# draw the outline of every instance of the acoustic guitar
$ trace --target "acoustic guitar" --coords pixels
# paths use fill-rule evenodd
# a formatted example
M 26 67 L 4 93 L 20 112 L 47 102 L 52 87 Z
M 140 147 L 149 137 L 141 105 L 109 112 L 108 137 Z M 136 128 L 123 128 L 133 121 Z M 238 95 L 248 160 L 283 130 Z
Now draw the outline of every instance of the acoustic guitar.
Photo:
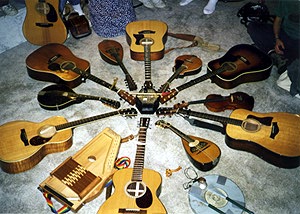
M 129 214 L 133 213 L 144 214 L 165 214 L 167 213 L 165 208 L 158 198 L 159 191 L 162 179 L 160 174 L 153 170 L 144 168 L 144 158 L 146 143 L 146 135 L 147 129 L 149 125 L 150 118 L 142 117 L 140 120 L 140 127 L 137 148 L 135 160 L 133 168 L 127 168 L 117 171 L 113 176 L 113 183 L 115 187 L 115 191 L 101 206 L 97 213 L 100 214 Z
M 195 167 L 202 171 L 208 171 L 215 167 L 219 161 L 221 153 L 221 152 L 218 146 L 212 142 L 208 140 L 201 138 L 193 136 L 187 135 L 182 132 L 178 129 L 163 120 L 159 120 L 154 124 L 157 126 L 165 129 L 169 129 L 179 136 L 182 140 L 182 143 L 185 150 L 189 159 Z
M 72 144 L 72 129 L 81 125 L 102 119 L 117 115 L 132 116 L 137 116 L 137 111 L 133 108 L 128 109 L 122 109 L 98 115 L 75 121 L 69 122 L 64 118 L 60 116 L 55 116 L 38 123 L 27 121 L 14 121 L 6 123 L 0 126 L 0 133 L 2 137 L 0 144 L 0 166 L 2 170 L 8 173 L 19 173 L 30 169 L 40 162 L 46 154 L 64 151 L 70 148 Z
M 123 49 L 122 45 L 118 42 L 113 40 L 104 40 L 98 44 L 99 53 L 103 60 L 113 65 L 119 65 L 124 73 L 125 75 L 125 82 L 130 91 L 136 90 L 137 88 L 137 86 L 132 77 L 127 70 L 122 61 L 123 55 Z
M 142 20 L 140 21 L 136 21 L 128 23 L 125 30 L 126 32 L 126 38 L 128 43 L 130 47 L 130 55 L 133 60 L 142 61 L 144 60 L 144 47 L 142 46 L 140 41 L 145 38 L 151 38 L 154 42 L 151 48 L 151 52 L 150 57 L 152 61 L 161 59 L 164 57 L 165 45 L 167 38 L 167 34 L 168 28 L 167 24 L 161 21 L 155 20 Z
M 63 43 L 67 38 L 68 33 L 65 25 L 60 15 L 59 10 L 59 1 L 55 0 L 25 0 L 26 10 L 26 15 L 23 24 L 23 28 L 22 28 L 24 36 L 28 42 L 37 45 L 43 45 L 51 43 Z
M 196 74 L 200 72 L 202 67 L 202 60 L 198 57 L 194 55 L 184 55 L 177 57 L 175 60 L 175 64 L 173 68 L 174 72 L 168 80 L 162 85 L 160 87 L 158 90 L 159 93 L 164 92 L 168 90 L 169 88 L 170 83 L 175 79 L 178 78 L 183 78 L 183 77 L 192 75 Z
M 232 111 L 229 118 L 215 115 L 208 114 L 190 110 L 183 109 L 163 108 L 159 108 L 157 111 L 157 115 L 171 115 L 175 113 L 209 120 L 222 123 L 225 127 L 226 134 L 225 141 L 227 145 L 231 148 L 244 151 L 249 152 L 255 155 L 269 163 L 282 168 L 297 168 L 300 164 L 300 142 L 299 137 L 300 115 L 283 112 L 259 113 L 243 109 L 237 109 Z
M 112 108 L 118 109 L 120 106 L 120 102 L 105 97 L 101 97 L 82 94 L 75 93 L 72 89 L 65 85 L 59 84 L 57 85 L 51 85 L 46 87 L 39 92 L 37 98 L 38 101 L 40 106 L 44 109 L 49 110 L 58 110 L 63 109 L 73 104 L 76 104 L 84 102 L 86 100 L 96 100 L 102 102 L 103 104 Z
M 271 58 L 266 54 L 261 51 L 257 48 L 252 45 L 246 44 L 239 44 L 229 49 L 225 55 L 220 58 L 210 61 L 207 66 L 208 73 L 213 72 L 221 67 L 223 63 L 228 61 L 233 62 L 237 65 L 237 69 L 233 72 L 231 71 L 225 71 L 221 73 L 214 75 L 210 77 L 213 83 L 217 84 L 220 87 L 226 89 L 230 89 L 235 87 L 243 83 L 261 81 L 267 79 L 270 75 L 271 69 L 273 64 Z
M 45 81 L 53 82 L 67 85 L 72 88 L 74 88 L 87 79 L 89 79 L 96 83 L 101 85 L 117 93 L 119 96 L 133 106 L 135 103 L 135 97 L 131 95 L 127 92 L 123 90 L 118 88 L 114 85 L 107 82 L 89 73 L 89 62 L 85 60 L 79 59 L 73 55 L 73 53 L 65 46 L 61 44 L 52 43 L 54 44 L 48 44 L 41 47 L 28 56 L 26 60 L 27 69 L 29 76 L 35 79 Z
M 168 92 L 164 93 L 161 97 L 160 102 L 164 103 L 176 96 L 179 92 L 201 82 L 211 78 L 214 83 L 223 88 L 232 88 L 242 83 L 257 81 L 265 79 L 269 76 L 272 65 L 271 59 L 265 54 L 253 46 L 245 44 L 241 44 L 235 46 L 228 50 L 226 54 L 219 60 L 213 61 L 208 64 L 209 70 L 206 74 L 192 80 L 173 89 Z M 224 85 L 221 85 L 217 79 L 221 77 L 221 73 L 222 75 L 227 77 L 227 81 L 224 77 L 223 79 Z

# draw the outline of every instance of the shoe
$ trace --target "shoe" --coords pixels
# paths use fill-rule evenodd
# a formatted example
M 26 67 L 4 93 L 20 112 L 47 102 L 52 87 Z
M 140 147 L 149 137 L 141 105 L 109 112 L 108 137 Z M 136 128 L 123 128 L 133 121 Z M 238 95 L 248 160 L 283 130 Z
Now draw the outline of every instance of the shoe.
M 142 2 L 145 7 L 150 8 L 154 8 L 154 7 L 153 3 L 149 0 L 140 0 L 140 2 Z
M 268 54 L 271 58 L 272 59 L 273 65 L 277 67 L 277 71 L 280 75 L 281 74 L 287 69 L 287 62 L 288 60 L 283 56 L 276 53 L 275 50 L 271 50 Z
M 181 0 L 179 4 L 181 5 L 179 6 L 183 6 L 187 5 L 193 1 L 194 0 Z
M 18 14 L 18 12 L 17 8 L 16 8 L 12 5 L 11 4 L 7 4 L 7 5 L 2 6 L 2 9 L 5 14 L 10 16 L 14 16 L 14 15 Z
M 300 94 L 296 94 L 295 97 L 296 98 L 300 99 Z
M 290 78 L 288 76 L 287 69 L 286 71 L 282 73 L 279 77 L 277 81 L 277 85 L 283 89 L 289 92 L 290 92 L 291 82 Z
M 166 7 L 166 4 L 161 0 L 152 0 L 153 3 L 156 8 L 162 8 Z

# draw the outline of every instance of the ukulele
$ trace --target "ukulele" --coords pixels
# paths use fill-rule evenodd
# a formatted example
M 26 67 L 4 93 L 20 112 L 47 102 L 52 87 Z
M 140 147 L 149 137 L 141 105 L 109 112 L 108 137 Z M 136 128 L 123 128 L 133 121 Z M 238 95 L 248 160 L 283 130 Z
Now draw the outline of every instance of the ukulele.
M 19 173 L 30 169 L 40 162 L 44 156 L 51 153 L 64 151 L 70 148 L 72 144 L 72 129 L 81 125 L 89 123 L 98 120 L 118 115 L 131 116 L 137 116 L 137 111 L 133 108 L 128 108 L 110 112 L 71 122 L 67 122 L 65 118 L 58 116 L 51 117 L 39 123 L 37 123 L 26 121 L 14 121 L 6 123 L 0 126 L 0 133 L 3 138 L 0 144 L 0 166 L 2 170 L 8 173 Z
M 206 99 L 193 101 L 178 103 L 173 106 L 175 109 L 180 108 L 186 108 L 190 105 L 203 103 L 207 108 L 209 110 L 215 112 L 220 112 L 228 109 L 232 110 L 236 109 L 241 108 L 249 110 L 252 110 L 254 106 L 254 98 L 243 92 L 236 92 L 234 93 L 233 93 L 228 96 L 224 96 L 217 94 L 211 94 L 206 97 Z
M 63 43 L 67 38 L 68 33 L 65 25 L 59 13 L 59 4 L 57 0 L 25 0 L 26 10 L 26 15 L 24 20 L 22 29 L 24 36 L 28 42 L 37 45 L 43 45 L 51 43 Z
M 140 21 L 136 21 L 128 23 L 125 30 L 126 32 L 126 38 L 128 43 L 130 47 L 130 55 L 133 60 L 142 61 L 144 60 L 144 48 L 140 44 L 142 39 L 146 38 L 150 38 L 154 41 L 153 45 L 151 49 L 150 57 L 152 61 L 162 59 L 164 56 L 165 44 L 167 40 L 167 34 L 168 28 L 167 24 L 161 21 L 155 20 L 142 20 Z
M 58 83 L 65 84 L 72 88 L 74 88 L 87 79 L 89 79 L 96 83 L 101 85 L 115 92 L 122 98 L 130 104 L 133 105 L 135 104 L 135 97 L 131 95 L 127 92 L 93 75 L 89 71 L 89 63 L 84 60 L 78 60 L 67 47 L 61 44 L 48 44 L 41 47 L 28 56 L 26 60 L 27 68 L 29 76 L 35 79 L 40 80 L 53 82 Z M 80 64 L 83 63 L 87 66 L 88 64 L 88 70 L 83 68 L 85 67 Z
M 209 71 L 204 75 L 197 78 L 179 86 L 169 92 L 165 92 L 161 97 L 160 102 L 164 103 L 176 96 L 179 92 L 183 90 L 201 82 L 210 78 L 219 86 L 213 77 L 226 73 L 226 76 L 231 77 L 232 85 L 234 87 L 241 83 L 257 81 L 262 80 L 261 76 L 268 77 L 270 70 L 272 66 L 272 62 L 269 57 L 264 54 L 256 48 L 250 45 L 236 45 L 228 51 L 222 59 L 218 64 L 216 68 Z M 250 78 L 241 79 L 243 76 Z
M 104 40 L 98 44 L 98 47 L 101 58 L 105 61 L 113 65 L 119 65 L 124 73 L 125 75 L 125 82 L 130 91 L 136 90 L 137 88 L 137 86 L 132 77 L 129 73 L 126 68 L 122 62 L 123 54 L 123 48 L 121 44 L 116 41 L 112 40 Z
M 113 183 L 115 187 L 115 190 L 111 197 L 108 198 L 101 206 L 97 213 L 100 214 L 128 214 L 132 213 L 145 214 L 166 214 L 167 212 L 165 208 L 156 195 L 158 194 L 162 179 L 160 174 L 153 170 L 144 168 L 144 158 L 146 142 L 146 135 L 147 129 L 149 125 L 150 118 L 141 117 L 140 122 L 140 127 L 135 160 L 133 168 L 127 168 L 117 171 L 113 176 Z
M 233 72 L 231 71 L 227 71 L 213 75 L 210 77 L 213 83 L 217 84 L 220 87 L 226 89 L 230 89 L 235 87 L 243 83 L 261 81 L 266 79 L 269 77 L 273 63 L 270 57 L 252 45 L 246 44 L 239 44 L 229 49 L 225 55 L 220 58 L 213 60 L 209 62 L 207 67 L 208 73 L 212 72 L 220 68 L 224 62 L 233 62 L 237 65 L 237 69 Z
M 39 186 L 39 190 L 44 193 L 48 193 L 55 199 L 63 204 L 68 206 L 72 211 L 77 212 L 83 205 L 99 196 L 107 183 L 109 181 L 116 170 L 115 165 L 115 161 L 118 155 L 121 142 L 121 137 L 110 128 L 106 128 L 95 137 L 75 154 L 67 159 L 51 172 L 49 177 L 44 180 Z
M 298 127 L 300 127 L 300 115 L 282 112 L 262 113 L 253 112 L 245 109 L 236 109 L 232 111 L 229 118 L 215 115 L 208 114 L 190 110 L 183 109 L 163 108 L 157 109 L 157 115 L 164 115 L 181 114 L 200 118 L 222 123 L 225 127 L 226 134 L 225 135 L 225 143 L 231 148 L 252 153 L 265 161 L 276 166 L 283 168 L 295 168 L 299 166 L 300 161 L 299 132 Z
M 49 110 L 58 110 L 63 109 L 73 104 L 76 104 L 81 103 L 86 100 L 97 100 L 110 107 L 117 109 L 120 107 L 120 102 L 108 98 L 88 95 L 80 94 L 75 93 L 72 89 L 65 85 L 60 84 L 58 85 L 51 85 L 46 87 L 39 92 L 37 98 L 38 101 L 40 106 L 44 109 Z
M 168 123 L 163 120 L 159 120 L 154 124 L 160 127 L 166 129 L 168 128 L 176 134 L 182 139 L 182 143 L 185 150 L 187 154 L 189 159 L 195 167 L 202 171 L 208 171 L 215 167 L 219 161 L 221 153 L 221 152 L 218 146 L 212 142 L 209 141 L 205 139 L 193 136 L 187 135 L 182 132 L 173 126 L 169 123 Z
M 158 89 L 158 92 L 164 92 L 168 90 L 169 88 L 170 83 L 176 78 L 182 78 L 186 76 L 193 75 L 198 73 L 201 71 L 202 63 L 201 59 L 198 57 L 194 55 L 183 55 L 178 57 L 177 57 L 175 61 L 175 65 L 173 68 L 174 72 L 170 78 Z
M 159 101 L 160 95 L 154 90 L 153 85 L 151 79 L 151 64 L 150 53 L 151 53 L 150 49 L 151 45 L 155 42 L 150 38 L 144 38 L 140 41 L 142 46 L 144 46 L 144 51 L 145 55 L 144 59 L 145 67 L 145 81 L 144 85 L 137 95 L 136 96 L 136 106 L 140 112 L 140 113 L 145 114 L 153 114 L 157 109 L 159 105 Z

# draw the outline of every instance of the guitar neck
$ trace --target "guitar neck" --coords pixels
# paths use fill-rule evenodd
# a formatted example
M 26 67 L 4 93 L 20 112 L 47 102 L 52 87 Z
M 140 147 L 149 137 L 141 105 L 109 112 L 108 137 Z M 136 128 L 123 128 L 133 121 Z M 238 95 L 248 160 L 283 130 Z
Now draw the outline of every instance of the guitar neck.
M 177 68 L 170 78 L 162 85 L 161 86 L 158 90 L 158 92 L 164 92 L 168 89 L 170 84 L 174 79 L 178 77 L 181 72 L 185 69 L 185 66 L 179 66 L 181 67 Z
M 153 89 L 153 86 L 151 80 L 151 46 L 153 43 L 153 41 L 151 40 L 147 41 L 147 38 L 146 38 L 143 43 L 144 47 L 144 57 L 145 75 L 145 87 L 148 89 Z
M 192 138 L 185 134 L 183 132 L 171 125 L 170 125 L 167 127 L 181 138 L 185 140 L 189 143 L 194 141 Z
M 187 116 L 192 116 L 204 119 L 206 119 L 222 123 L 223 124 L 231 124 L 235 125 L 240 126 L 242 125 L 243 121 L 241 120 L 230 118 L 220 116 L 216 115 L 213 115 L 205 113 L 198 112 L 190 110 L 182 109 L 178 109 L 177 113 L 180 114 L 189 115 Z
M 139 123 L 143 124 L 140 126 L 139 133 L 137 148 L 134 165 L 133 169 L 132 180 L 133 181 L 142 181 L 142 178 L 144 166 L 144 160 L 146 141 L 146 134 L 150 118 L 141 118 L 141 122 Z

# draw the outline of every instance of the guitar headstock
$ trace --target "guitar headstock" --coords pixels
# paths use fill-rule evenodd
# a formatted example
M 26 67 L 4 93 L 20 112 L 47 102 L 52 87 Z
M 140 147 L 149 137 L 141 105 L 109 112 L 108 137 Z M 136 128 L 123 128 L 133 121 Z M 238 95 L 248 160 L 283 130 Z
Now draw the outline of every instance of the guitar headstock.
M 120 97 L 126 101 L 131 105 L 135 105 L 136 101 L 134 96 L 123 90 L 120 90 L 117 92 Z
M 148 128 L 149 126 L 150 118 L 146 117 L 141 117 L 140 120 L 139 126 L 141 127 Z
M 173 106 L 174 109 L 180 109 L 187 108 L 189 105 L 189 103 L 184 101 L 181 102 L 183 103 L 178 103 Z
M 159 116 L 171 116 L 176 113 L 177 113 L 178 109 L 171 108 L 167 107 L 160 107 L 162 108 L 158 108 L 156 112 L 156 115 Z
M 178 91 L 176 89 L 172 89 L 172 90 L 167 92 L 163 92 L 160 98 L 160 103 L 163 104 L 168 101 L 174 97 L 178 94 Z
M 161 120 L 157 120 L 159 121 L 156 121 L 155 125 L 161 128 L 167 128 L 171 127 L 171 124 L 166 122 L 167 121 Z
M 117 101 L 107 98 L 104 97 L 100 99 L 100 100 L 103 104 L 108 106 L 112 108 L 118 109 L 120 107 L 120 103 L 121 102 Z
M 125 108 L 127 109 L 122 109 L 118 111 L 120 115 L 126 116 L 128 117 L 137 116 L 137 110 L 134 108 Z

